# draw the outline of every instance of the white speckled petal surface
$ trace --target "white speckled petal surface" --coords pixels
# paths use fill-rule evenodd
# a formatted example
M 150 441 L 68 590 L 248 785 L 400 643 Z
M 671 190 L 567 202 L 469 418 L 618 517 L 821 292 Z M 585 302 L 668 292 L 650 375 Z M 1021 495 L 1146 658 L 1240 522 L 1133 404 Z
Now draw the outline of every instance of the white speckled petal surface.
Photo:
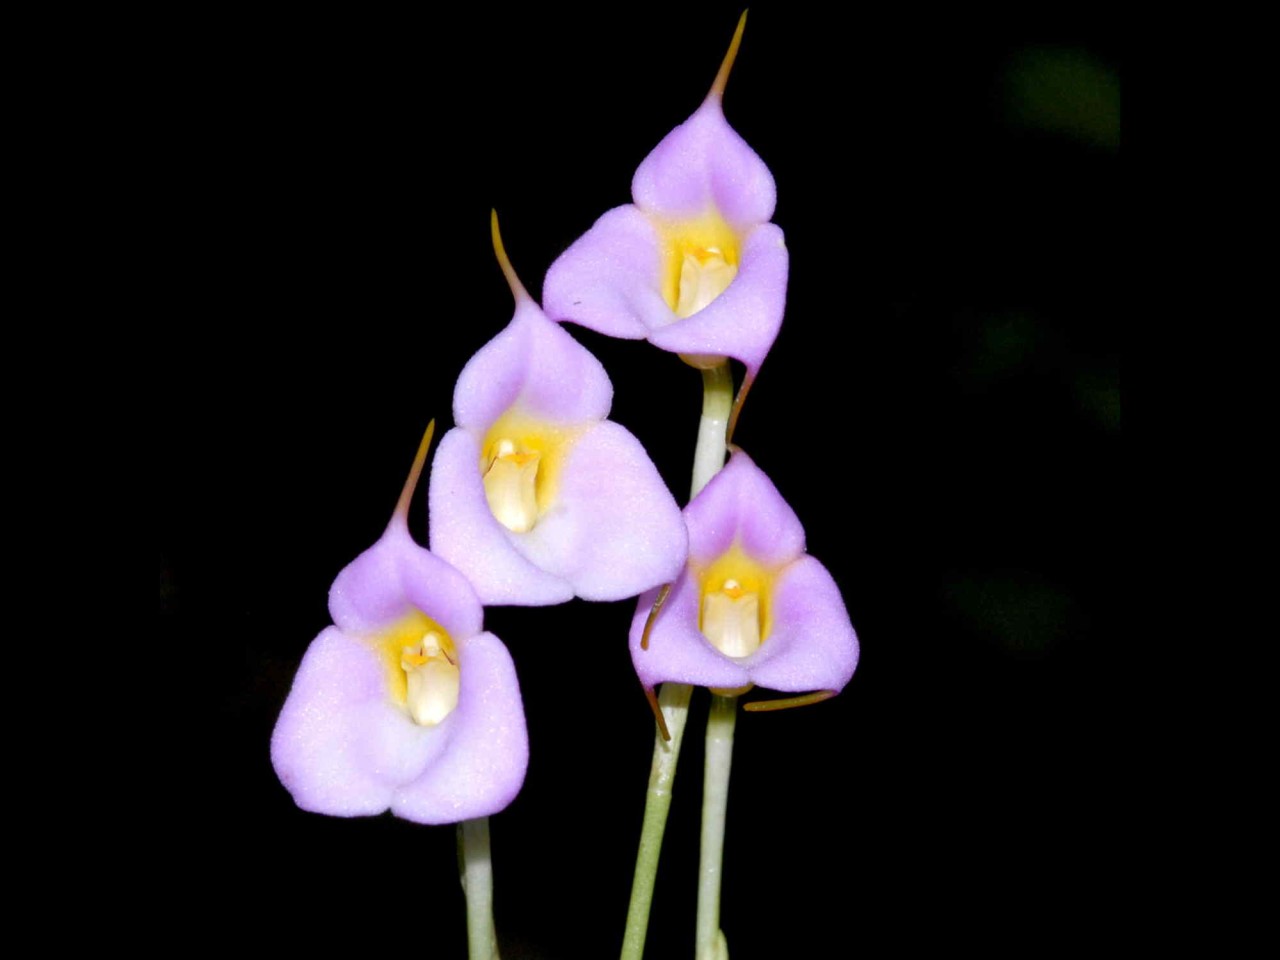
M 308 648 L 273 733 L 271 748 L 272 763 L 281 781 L 301 809 L 338 816 L 372 815 L 386 810 L 398 785 L 416 780 L 444 748 L 444 741 L 428 728 L 418 726 L 389 698 L 385 668 L 368 644 L 331 626 L 322 632 Z
M 726 121 L 719 97 L 708 98 L 692 116 L 669 133 L 642 162 L 633 177 L 632 194 L 636 204 L 648 213 L 671 217 L 698 216 L 713 204 L 730 224 L 737 227 L 770 221 L 776 204 L 776 187 L 772 174 L 758 155 Z
M 396 790 L 390 806 L 394 814 L 407 819 L 429 824 L 448 823 L 490 815 L 504 809 L 520 790 L 528 765 L 528 741 L 520 691 L 511 657 L 501 642 L 489 632 L 469 638 L 459 649 L 460 685 L 458 708 L 436 729 L 447 741 L 447 746 L 426 774 Z
M 661 293 L 660 239 L 652 221 L 637 208 L 631 205 L 611 209 L 551 265 L 543 284 L 543 306 L 548 317 L 555 321 L 569 321 L 609 336 L 630 339 L 644 339 L 652 330 L 677 320 Z
M 591 600 L 618 600 L 634 596 L 653 586 L 672 581 L 684 567 L 687 551 L 685 524 L 679 508 L 639 441 L 628 430 L 608 420 L 595 424 L 576 439 L 565 461 L 556 505 L 527 533 L 511 536 L 516 548 L 533 564 L 572 583 L 575 595 Z
M 859 644 L 838 587 L 825 566 L 807 554 L 785 568 L 775 584 L 773 595 L 772 631 L 758 651 L 746 661 L 751 681 L 762 687 L 780 691 L 841 690 L 853 675 L 859 656 Z
M 704 309 L 684 319 L 652 332 L 649 338 L 654 345 L 671 352 L 733 357 L 745 365 L 751 378 L 755 376 L 777 337 L 785 309 L 789 261 L 782 230 L 774 224 L 765 223 L 751 229 L 745 239 L 739 270 L 733 282 Z
M 710 563 L 737 541 L 748 555 L 768 567 L 777 567 L 799 557 L 805 551 L 805 535 L 799 519 L 769 479 L 744 451 L 738 450 L 684 511 L 690 538 L 690 555 L 699 562 Z
M 608 414 L 612 399 L 612 385 L 601 363 L 557 324 L 551 322 L 532 301 L 521 300 L 510 324 L 469 359 L 457 381 L 454 396 L 454 419 L 458 426 L 483 434 L 502 414 L 516 405 L 532 416 L 563 424 L 602 419 Z
M 543 570 L 529 561 L 515 546 L 516 537 L 495 519 L 486 498 L 480 468 L 480 443 L 470 432 L 456 427 L 441 440 L 433 460 L 429 490 L 430 538 L 431 550 L 466 574 L 482 603 L 489 605 L 547 605 L 565 602 L 573 597 L 573 588 L 565 578 Z
M 329 608 L 335 625 L 351 634 L 369 634 L 377 631 L 406 615 L 413 607 L 426 612 L 453 636 L 470 636 L 482 630 L 483 609 L 471 586 L 458 570 L 414 542 L 403 522 L 393 521 L 381 538 L 340 572 L 330 589 Z
M 675 585 L 655 623 L 647 650 L 640 647 L 644 626 L 657 595 L 657 590 L 647 592 L 639 600 L 629 635 L 632 660 L 642 684 L 649 689 L 662 682 L 678 682 L 701 686 L 731 688 L 745 685 L 750 679 L 744 664 L 725 656 L 715 649 L 699 630 L 699 592 L 697 582 L 686 572 Z

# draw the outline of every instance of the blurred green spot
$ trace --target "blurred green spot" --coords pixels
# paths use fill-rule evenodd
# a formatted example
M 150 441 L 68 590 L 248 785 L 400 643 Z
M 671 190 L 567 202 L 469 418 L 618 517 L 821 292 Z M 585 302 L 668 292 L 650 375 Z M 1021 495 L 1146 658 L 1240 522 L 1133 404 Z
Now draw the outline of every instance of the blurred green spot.
M 1120 143 L 1120 80 L 1116 72 L 1100 63 L 1082 49 L 1034 47 L 1022 50 L 1014 56 L 1005 74 L 1006 107 L 1009 120 L 1013 123 L 1062 135 L 1108 150 L 1118 150 Z
M 968 338 L 956 372 L 962 381 L 984 388 L 1024 368 L 1041 347 L 1045 339 L 1044 325 L 1031 316 L 1020 313 L 1004 313 L 985 316 L 975 322 L 972 334 Z
M 972 629 L 989 637 L 1011 654 L 1034 657 L 1048 652 L 1066 639 L 1077 616 L 1076 604 L 1067 592 L 1029 573 L 958 579 L 946 587 L 946 598 Z
M 1119 377 L 1099 374 L 1083 374 L 1075 379 L 1073 386 L 1077 402 L 1083 411 L 1109 432 L 1119 432 L 1121 428 L 1121 395 Z
M 974 374 L 981 379 L 992 379 L 1015 370 L 1024 365 L 1034 352 L 1042 339 L 1039 324 L 1031 317 L 1024 314 L 1016 313 L 987 317 L 981 327 L 979 352 L 974 362 Z

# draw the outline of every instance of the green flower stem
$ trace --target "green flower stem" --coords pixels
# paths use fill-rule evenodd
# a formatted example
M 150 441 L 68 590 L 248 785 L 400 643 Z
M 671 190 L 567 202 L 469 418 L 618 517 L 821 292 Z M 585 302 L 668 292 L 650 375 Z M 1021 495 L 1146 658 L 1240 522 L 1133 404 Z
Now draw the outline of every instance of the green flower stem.
M 728 422 L 732 411 L 734 398 L 732 377 L 728 362 L 724 361 L 716 366 L 701 370 L 704 388 L 703 405 L 695 454 L 690 499 L 696 496 L 709 481 L 724 465 Z
M 723 696 L 712 694 L 706 737 L 701 844 L 696 929 L 696 960 L 727 960 L 727 946 L 719 927 L 721 884 L 725 826 L 738 696 Z
M 488 817 L 483 817 L 459 823 L 459 834 L 463 865 L 462 880 L 467 907 L 468 951 L 469 960 L 499 960 L 493 914 L 493 885 Z
M 692 686 L 668 683 L 661 686 L 659 701 L 671 738 L 666 742 L 659 733 L 656 738 L 642 829 L 621 956 L 623 960 L 642 960 L 660 850 L 671 800 L 673 783 L 685 726 Z
M 662 685 L 658 699 L 671 739 L 666 742 L 659 732 L 656 736 L 642 829 L 621 956 L 622 960 L 642 960 L 660 851 L 671 800 L 673 784 L 693 687 L 683 684 L 667 683 Z M 711 478 L 723 467 L 726 450 L 726 431 L 733 404 L 733 384 L 728 362 L 702 370 L 704 395 L 691 484 L 691 498 L 697 495 Z

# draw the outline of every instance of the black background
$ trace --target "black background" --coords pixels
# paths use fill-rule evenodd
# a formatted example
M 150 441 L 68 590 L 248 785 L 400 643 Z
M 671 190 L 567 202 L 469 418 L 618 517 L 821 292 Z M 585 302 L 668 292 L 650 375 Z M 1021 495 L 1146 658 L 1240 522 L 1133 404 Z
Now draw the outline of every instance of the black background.
M 802 517 L 812 552 L 835 574 L 863 644 L 859 672 L 837 700 L 802 710 L 740 718 L 728 822 L 722 921 L 735 960 L 859 949 L 874 942 L 1046 946 L 1068 938 L 1097 895 L 1077 878 L 1110 789 L 1100 762 L 1101 698 L 1118 631 L 1120 418 L 1118 309 L 1118 48 L 1105 24 L 809 14 L 798 4 L 756 6 L 725 100 L 727 118 L 773 169 L 792 262 L 787 315 L 736 436 Z M 155 278 L 168 319 L 196 348 L 172 348 L 157 378 L 160 402 L 160 644 L 182 668 L 170 695 L 180 704 L 172 818 L 181 890 L 212 941 L 294 949 L 345 944 L 417 957 L 463 957 L 466 942 L 452 831 L 382 818 L 345 821 L 299 812 L 272 773 L 267 750 L 273 723 L 307 643 L 329 622 L 325 594 L 334 575 L 382 532 L 427 419 L 449 427 L 453 380 L 469 356 L 508 322 L 512 303 L 488 246 L 488 209 L 498 208 L 512 261 L 535 297 L 549 263 L 606 209 L 629 201 L 630 174 L 647 152 L 701 102 L 733 31 L 736 7 L 591 12 L 457 10 L 452 27 L 430 19 L 228 17 L 172 23 L 145 102 L 154 149 L 144 165 L 161 208 Z M 528 781 L 512 807 L 492 819 L 499 931 L 506 960 L 615 956 L 620 942 L 652 745 L 652 721 L 631 670 L 625 637 L 633 605 L 575 603 L 555 609 L 489 609 L 485 623 L 509 645 L 522 682 L 532 747 Z M 700 403 L 700 377 L 671 354 L 569 328 L 607 366 L 616 390 L 612 416 L 639 436 L 683 504 Z M 652 916 L 649 957 L 691 957 L 705 693 L 696 696 Z M 425 497 L 417 499 L 411 524 L 425 542 Z

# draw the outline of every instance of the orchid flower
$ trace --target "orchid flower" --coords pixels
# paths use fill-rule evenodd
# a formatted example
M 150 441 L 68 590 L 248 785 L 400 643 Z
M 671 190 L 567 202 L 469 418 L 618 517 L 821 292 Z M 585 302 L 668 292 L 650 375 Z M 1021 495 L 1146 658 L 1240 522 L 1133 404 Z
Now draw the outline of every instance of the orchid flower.
M 486 816 L 505 808 L 521 788 L 527 767 L 528 743 L 520 691 L 510 655 L 497 637 L 482 630 L 483 607 L 462 573 L 414 542 L 406 525 L 409 503 L 423 466 L 432 431 L 429 426 L 391 522 L 379 540 L 339 573 L 330 590 L 329 605 L 334 625 L 323 630 L 307 650 L 274 731 L 270 753 L 276 773 L 301 809 L 340 816 L 376 814 L 390 809 L 397 816 L 424 824 L 452 823 Z
M 517 308 L 509 325 L 472 357 L 458 378 L 454 398 L 455 428 L 444 437 L 434 459 L 429 495 L 431 549 L 465 573 L 484 604 L 548 605 L 579 597 L 591 600 L 621 600 L 674 578 L 684 564 L 687 539 L 680 510 L 639 441 L 624 428 L 606 419 L 612 400 L 612 385 L 600 362 L 556 324 L 550 322 L 522 286 L 503 249 L 495 215 L 491 223 L 495 252 L 515 298 Z
M 823 564 L 805 553 L 805 535 L 799 519 L 764 473 L 739 449 L 684 511 L 690 539 L 689 561 L 664 603 L 651 618 L 658 591 L 641 596 L 629 635 L 633 662 L 646 691 L 667 681 L 708 687 L 727 695 L 744 693 L 753 685 L 785 692 L 817 691 L 813 696 L 747 705 L 761 709 L 770 704 L 791 705 L 832 696 L 848 683 L 858 662 L 859 644 L 838 588 Z
M 744 13 L 710 93 L 696 113 L 666 136 L 641 164 L 632 181 L 633 204 L 610 209 L 552 265 L 543 284 L 544 307 L 552 320 L 569 321 L 617 338 L 646 339 L 662 349 L 678 353 L 695 366 L 707 367 L 732 357 L 746 365 L 746 375 L 738 399 L 739 407 L 776 337 L 783 317 L 788 273 L 788 255 L 781 229 L 770 222 L 777 201 L 773 176 L 762 160 L 726 122 L 721 98 L 746 25 Z

